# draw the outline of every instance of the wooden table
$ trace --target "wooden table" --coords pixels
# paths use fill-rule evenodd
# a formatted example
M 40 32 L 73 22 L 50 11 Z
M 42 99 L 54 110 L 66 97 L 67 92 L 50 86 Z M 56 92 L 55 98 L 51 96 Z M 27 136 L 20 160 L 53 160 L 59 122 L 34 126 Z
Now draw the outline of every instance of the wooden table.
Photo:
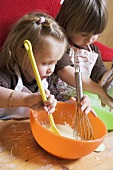
M 30 127 L 29 120 L 17 120 L 19 121 L 13 120 L 9 120 L 5 121 L 0 121 L 0 170 L 13 170 L 11 169 L 19 170 L 113 170 L 113 131 L 109 132 L 106 137 L 103 143 L 105 144 L 106 148 L 105 150 L 99 153 L 94 152 L 90 154 L 89 155 L 77 160 L 64 160 L 53 156 L 49 154 L 41 148 L 35 140 L 32 134 Z

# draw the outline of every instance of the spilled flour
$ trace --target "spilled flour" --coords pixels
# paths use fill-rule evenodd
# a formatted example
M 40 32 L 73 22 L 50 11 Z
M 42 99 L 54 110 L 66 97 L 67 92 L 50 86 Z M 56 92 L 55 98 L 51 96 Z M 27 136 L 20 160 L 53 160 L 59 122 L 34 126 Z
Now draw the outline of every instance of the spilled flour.
M 63 124 L 65 125 L 60 124 L 56 124 L 57 129 L 59 130 L 62 136 L 67 138 L 76 139 L 76 135 L 74 138 L 73 134 L 73 130 L 72 127 L 68 124 Z M 50 124 L 45 124 L 43 125 L 42 126 L 48 129 L 50 128 Z M 79 136 L 77 140 L 81 140 L 81 139 Z

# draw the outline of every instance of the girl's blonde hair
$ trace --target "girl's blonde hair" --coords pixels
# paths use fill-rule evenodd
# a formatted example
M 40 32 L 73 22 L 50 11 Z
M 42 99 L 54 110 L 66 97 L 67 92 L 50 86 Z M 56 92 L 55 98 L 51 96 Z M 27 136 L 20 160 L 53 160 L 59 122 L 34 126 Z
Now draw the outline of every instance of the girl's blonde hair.
M 62 44 L 63 42 L 65 45 L 65 49 L 63 50 L 66 50 L 67 44 L 66 36 L 61 28 L 53 18 L 48 15 L 44 13 L 37 12 L 33 12 L 24 16 L 18 20 L 18 21 L 12 29 L 7 38 L 3 46 L 2 50 L 0 54 L 0 58 L 2 65 L 3 66 L 7 67 L 9 71 L 13 71 L 14 69 L 15 63 L 17 63 L 21 69 L 25 69 L 27 65 L 28 61 L 27 53 L 24 47 L 24 40 L 28 39 L 31 43 L 34 51 L 35 50 L 38 48 L 39 51 L 41 46 L 44 42 L 44 37 L 50 36 L 57 41 Z
M 94 35 L 102 33 L 105 28 L 107 24 L 108 18 L 108 7 L 107 0 L 64 0 L 64 1 L 58 14 L 56 18 L 56 21 L 65 29 L 67 36 L 69 36 L 77 33 L 78 32 L 92 33 Z

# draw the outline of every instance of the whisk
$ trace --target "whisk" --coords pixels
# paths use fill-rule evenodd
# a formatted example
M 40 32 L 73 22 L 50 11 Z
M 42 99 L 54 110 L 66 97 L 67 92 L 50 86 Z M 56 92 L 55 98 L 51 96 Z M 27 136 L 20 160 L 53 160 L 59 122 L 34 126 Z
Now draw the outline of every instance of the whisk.
M 81 109 L 81 105 L 80 103 L 83 97 L 82 81 L 82 77 L 81 75 L 80 68 L 77 64 L 77 66 L 75 66 L 75 77 L 76 89 L 77 101 L 77 105 L 75 119 L 74 123 L 73 136 L 74 136 L 76 140 L 89 140 L 93 139 L 93 131 L 92 126 L 88 117 Z

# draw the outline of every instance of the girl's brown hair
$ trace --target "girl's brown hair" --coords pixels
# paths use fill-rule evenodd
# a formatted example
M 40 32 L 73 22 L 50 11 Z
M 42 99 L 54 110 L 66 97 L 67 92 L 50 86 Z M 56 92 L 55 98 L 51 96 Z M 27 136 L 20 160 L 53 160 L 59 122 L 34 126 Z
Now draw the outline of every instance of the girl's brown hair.
M 64 3 L 63 3 L 59 12 L 56 18 L 56 21 L 65 29 L 67 36 L 73 35 L 74 34 L 78 32 L 92 33 L 93 35 L 102 33 L 106 26 L 108 19 L 108 7 L 107 0 L 64 0 Z
M 63 42 L 65 45 L 65 49 L 67 46 L 67 42 L 66 37 L 61 28 L 53 18 L 48 15 L 44 13 L 37 12 L 33 12 L 24 16 L 18 20 L 18 21 L 12 29 L 7 38 L 3 46 L 2 50 L 0 54 L 0 58 L 2 65 L 2 66 L 6 66 L 10 71 L 12 70 L 13 72 L 14 68 L 16 62 L 21 68 L 21 69 L 25 69 L 27 65 L 29 58 L 28 60 L 26 49 L 25 51 L 24 46 L 23 44 L 26 39 L 30 41 L 34 50 L 36 50 L 39 46 L 39 50 L 44 41 L 44 37 L 50 36 L 57 41 L 62 44 Z

